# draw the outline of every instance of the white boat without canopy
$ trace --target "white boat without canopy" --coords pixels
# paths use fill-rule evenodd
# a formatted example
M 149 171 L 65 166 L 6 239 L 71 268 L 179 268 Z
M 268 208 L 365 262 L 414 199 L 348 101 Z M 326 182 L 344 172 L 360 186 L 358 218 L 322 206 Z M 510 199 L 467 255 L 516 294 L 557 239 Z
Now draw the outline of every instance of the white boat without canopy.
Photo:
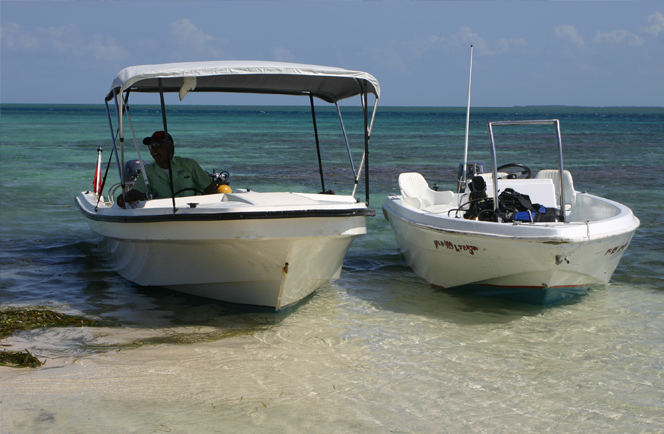
M 384 216 L 391 224 L 399 250 L 413 271 L 435 287 L 461 289 L 484 295 L 493 295 L 524 302 L 548 305 L 584 293 L 587 288 L 608 283 L 640 223 L 629 208 L 614 201 L 575 190 L 571 173 L 563 168 L 560 122 L 555 120 L 489 122 L 488 126 L 493 164 L 492 172 L 485 172 L 483 164 L 462 164 L 458 191 L 433 191 L 419 173 L 402 173 L 399 178 L 400 195 L 390 195 L 383 206 Z M 515 125 L 535 125 L 552 124 L 556 127 L 559 168 L 552 170 L 540 170 L 534 178 L 530 178 L 530 169 L 520 164 L 497 166 L 493 127 Z M 544 207 L 515 215 L 505 207 L 509 194 L 502 195 L 508 188 L 528 196 L 531 201 Z M 486 199 L 471 197 L 474 185 L 486 184 Z M 479 213 L 471 211 L 473 204 L 486 205 Z M 538 212 L 548 208 L 548 216 Z M 511 173 L 510 166 L 522 173 Z
M 331 67 L 276 62 L 232 61 L 215 61 L 128 67 L 118 73 L 105 99 L 120 182 L 116 187 L 121 192 L 131 189 L 129 160 L 125 165 L 124 116 L 128 118 L 138 159 L 134 160 L 145 179 L 144 165 L 127 108 L 129 92 L 160 93 L 165 132 L 167 128 L 163 93 L 178 92 L 181 100 L 188 92 L 226 92 L 299 95 L 309 98 L 313 117 L 322 193 L 265 192 L 241 191 L 219 194 L 146 200 L 124 210 L 113 202 L 113 188 L 106 199 L 101 194 L 102 190 L 82 192 L 75 200 L 93 231 L 102 236 L 102 250 L 116 272 L 134 283 L 145 286 L 158 286 L 227 302 L 272 307 L 277 310 L 296 303 L 328 281 L 339 277 L 344 258 L 353 240 L 366 233 L 366 217 L 375 215 L 375 210 L 369 208 L 368 145 L 380 91 L 379 82 L 368 73 Z M 360 95 L 364 125 L 364 150 L 359 169 L 355 169 L 345 129 L 343 133 L 351 164 L 353 180 L 349 179 L 349 195 L 335 194 L 325 188 L 316 121 L 314 97 L 335 105 L 341 119 L 338 101 Z M 364 170 L 366 201 L 361 202 L 354 196 Z M 109 101 L 115 102 L 118 126 L 116 139 Z M 375 98 L 370 121 L 367 94 L 373 94 Z

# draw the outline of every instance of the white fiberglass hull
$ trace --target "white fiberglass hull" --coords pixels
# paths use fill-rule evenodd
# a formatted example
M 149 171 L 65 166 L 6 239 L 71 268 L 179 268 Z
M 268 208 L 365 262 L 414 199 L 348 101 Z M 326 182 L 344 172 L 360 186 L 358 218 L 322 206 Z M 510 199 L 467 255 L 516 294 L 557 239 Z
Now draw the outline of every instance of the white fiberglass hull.
M 94 205 L 84 193 L 76 200 L 93 230 L 104 237 L 101 247 L 114 270 L 123 277 L 142 286 L 161 286 L 182 292 L 228 302 L 271 307 L 278 309 L 296 303 L 328 281 L 339 277 L 344 258 L 353 240 L 366 232 L 366 206 L 338 197 L 323 197 L 322 201 L 314 198 L 321 195 L 291 195 L 287 193 L 248 193 L 240 195 L 226 195 L 226 200 L 219 200 L 223 195 L 201 196 L 177 199 L 178 211 L 174 216 L 171 208 L 120 210 L 115 206 L 94 212 Z M 132 213 L 129 219 L 113 219 L 111 215 L 122 215 Z M 201 203 L 193 210 L 186 205 L 194 200 Z M 283 203 L 289 199 L 297 203 L 276 206 L 272 203 Z M 171 200 L 146 202 L 151 205 Z M 143 213 L 146 221 L 138 221 Z M 97 218 L 106 211 L 106 218 Z
M 585 203 L 589 209 L 612 208 L 616 210 L 612 217 L 587 222 L 518 224 L 474 221 L 448 217 L 447 212 L 431 213 L 408 206 L 397 196 L 389 197 L 383 208 L 385 216 L 392 226 L 399 251 L 413 271 L 432 285 L 443 288 L 467 287 L 475 292 L 494 295 L 514 295 L 516 299 L 548 304 L 547 297 L 554 293 L 558 298 L 566 293 L 577 294 L 590 286 L 608 283 L 639 224 L 638 220 L 629 209 L 617 203 L 593 196 L 580 194 L 577 201 L 580 207 Z

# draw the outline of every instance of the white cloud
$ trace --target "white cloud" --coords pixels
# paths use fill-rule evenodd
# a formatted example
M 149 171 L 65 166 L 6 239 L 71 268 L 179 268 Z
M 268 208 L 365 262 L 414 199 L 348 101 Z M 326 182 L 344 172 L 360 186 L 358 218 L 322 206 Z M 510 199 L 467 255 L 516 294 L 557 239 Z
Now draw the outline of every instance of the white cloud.
M 409 75 L 410 71 L 408 65 L 411 63 L 406 60 L 411 56 L 402 54 L 402 46 L 394 41 L 390 41 L 388 47 L 384 48 L 380 47 L 376 48 L 369 47 L 365 49 L 376 64 L 389 70 L 397 71 L 401 74 Z
M 11 50 L 24 51 L 32 51 L 38 48 L 39 42 L 37 38 L 32 33 L 24 31 L 19 24 L 12 22 L 8 22 L 0 27 L 0 41 L 3 48 Z
M 409 74 L 414 63 L 412 59 L 431 58 L 432 53 L 443 50 L 459 50 L 466 52 L 472 44 L 476 55 L 495 55 L 508 52 L 516 47 L 523 47 L 528 45 L 524 38 L 500 39 L 491 42 L 487 41 L 469 27 L 459 27 L 456 33 L 448 36 L 430 35 L 423 39 L 415 39 L 400 41 L 390 40 L 385 48 L 376 48 L 368 49 L 375 58 L 376 62 L 394 71 L 398 71 L 402 74 Z
M 215 38 L 198 29 L 195 25 L 185 18 L 171 24 L 172 34 L 181 52 L 175 53 L 175 57 L 179 60 L 187 59 L 191 59 L 192 55 L 197 58 L 212 59 L 216 59 L 222 57 L 224 53 L 214 47 Z
M 471 43 L 479 55 L 492 55 L 509 52 L 512 47 L 519 46 L 526 46 L 527 42 L 522 38 L 515 38 L 509 39 L 501 38 L 492 43 L 488 42 L 477 33 L 473 32 L 471 28 L 467 27 L 461 27 L 459 31 L 455 34 L 446 39 L 441 37 L 441 41 L 446 40 L 449 44 L 458 48 L 467 48 Z
M 660 33 L 664 32 L 664 15 L 660 12 L 656 12 L 653 14 L 648 16 L 647 19 L 649 26 L 640 28 L 641 32 L 651 34 L 657 37 Z
M 473 44 L 474 49 L 477 50 L 478 54 L 494 54 L 494 51 L 490 49 L 489 44 L 476 33 L 475 33 L 468 27 L 461 27 L 458 33 L 449 37 L 448 40 L 451 44 L 459 48 Z
M 10 22 L 2 26 L 2 48 L 10 50 L 41 53 L 44 58 L 54 55 L 64 59 L 72 57 L 80 58 L 92 53 L 95 59 L 108 60 L 118 60 L 126 57 L 127 51 L 118 46 L 112 38 L 105 38 L 100 34 L 92 35 L 89 40 L 80 34 L 80 30 L 76 25 L 70 25 L 55 27 L 37 27 L 34 32 L 24 30 L 16 23 Z
M 113 39 L 109 37 L 103 38 L 103 36 L 99 34 L 94 34 L 92 40 L 87 47 L 89 51 L 93 54 L 95 58 L 103 60 L 114 61 L 121 60 L 127 56 L 127 51 L 117 45 Z
M 441 36 L 430 35 L 428 39 L 428 43 L 432 46 L 436 46 L 441 45 L 446 41 L 446 38 Z
M 172 23 L 171 27 L 172 27 L 173 34 L 178 41 L 189 48 L 198 51 L 203 50 L 208 41 L 212 41 L 215 39 L 211 36 L 206 34 L 201 31 L 187 19 L 183 19 L 176 22 Z
M 78 30 L 75 25 L 67 25 L 69 26 L 43 28 L 38 26 L 37 30 L 40 35 L 43 35 L 43 40 L 42 44 L 51 48 L 61 54 L 68 54 L 81 55 L 81 48 L 77 40 L 77 34 Z
M 525 40 L 521 38 L 515 39 L 500 39 L 496 41 L 496 48 L 495 52 L 500 53 L 504 53 L 509 51 L 512 46 L 526 46 L 527 44 Z
M 427 42 L 417 41 L 411 40 L 398 43 L 400 42 L 392 41 L 391 45 L 399 49 L 404 49 L 409 53 L 416 58 L 421 58 L 432 46 Z
M 296 60 L 296 57 L 287 48 L 281 47 L 275 47 L 273 50 L 273 54 L 274 58 L 276 61 L 285 62 L 292 62 Z
M 636 35 L 630 33 L 624 30 L 616 30 L 612 32 L 605 33 L 597 31 L 593 42 L 599 43 L 620 44 L 626 44 L 632 46 L 641 46 L 644 42 L 642 38 Z
M 583 37 L 575 27 L 571 25 L 565 25 L 554 27 L 554 35 L 559 38 L 563 39 L 579 47 L 583 47 L 585 45 L 585 41 Z

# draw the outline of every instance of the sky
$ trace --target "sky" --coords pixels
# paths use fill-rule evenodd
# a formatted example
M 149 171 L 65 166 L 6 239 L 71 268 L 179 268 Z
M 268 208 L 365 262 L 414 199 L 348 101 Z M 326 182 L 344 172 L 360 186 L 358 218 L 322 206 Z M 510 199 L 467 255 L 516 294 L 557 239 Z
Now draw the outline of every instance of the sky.
M 372 73 L 381 84 L 381 106 L 467 106 L 471 43 L 473 47 L 472 103 L 473 107 L 505 107 L 531 105 L 626 106 L 664 106 L 664 1 L 467 2 L 369 1 L 145 1 L 1 1 L 0 6 L 0 103 L 52 103 L 101 104 L 115 75 L 126 66 L 202 60 L 275 60 L 340 67 Z M 189 103 L 240 104 L 286 104 L 290 101 L 263 96 L 237 96 L 224 94 L 184 100 Z

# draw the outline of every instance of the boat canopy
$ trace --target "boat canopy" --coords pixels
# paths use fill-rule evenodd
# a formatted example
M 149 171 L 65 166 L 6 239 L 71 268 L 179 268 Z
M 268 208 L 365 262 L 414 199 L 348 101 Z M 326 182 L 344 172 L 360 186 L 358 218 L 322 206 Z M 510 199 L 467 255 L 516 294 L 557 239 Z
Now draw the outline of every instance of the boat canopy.
M 332 103 L 364 93 L 373 93 L 378 100 L 380 96 L 380 87 L 378 81 L 369 73 L 333 67 L 291 63 L 258 61 L 203 61 L 137 66 L 128 67 L 119 72 L 114 79 L 106 100 L 110 101 L 117 94 L 127 91 L 136 92 L 159 93 L 161 88 L 163 92 L 180 92 L 180 97 L 189 92 L 220 92 L 301 95 L 311 95 L 327 102 Z
M 264 61 L 200 61 L 126 67 L 116 75 L 105 99 L 117 165 L 122 187 L 124 192 L 124 112 L 129 120 L 134 144 L 143 176 L 147 183 L 140 147 L 129 118 L 127 99 L 131 92 L 152 93 L 160 95 L 164 131 L 168 132 L 164 98 L 164 93 L 178 93 L 181 101 L 188 92 L 215 92 L 269 94 L 303 96 L 309 97 L 313 119 L 322 191 L 327 192 L 324 181 L 314 106 L 314 97 L 336 106 L 354 179 L 353 197 L 364 166 L 366 199 L 367 205 L 369 198 L 369 165 L 368 146 L 381 88 L 375 77 L 368 73 L 340 68 L 314 65 Z M 364 150 L 358 171 L 354 165 L 338 102 L 357 95 L 361 96 L 364 119 Z M 117 132 L 113 126 L 109 106 L 109 101 L 115 101 L 118 123 Z M 375 95 L 374 108 L 369 122 L 367 98 L 368 94 Z M 177 212 L 173 195 L 173 213 Z M 119 147 L 116 139 L 116 133 L 119 140 Z

